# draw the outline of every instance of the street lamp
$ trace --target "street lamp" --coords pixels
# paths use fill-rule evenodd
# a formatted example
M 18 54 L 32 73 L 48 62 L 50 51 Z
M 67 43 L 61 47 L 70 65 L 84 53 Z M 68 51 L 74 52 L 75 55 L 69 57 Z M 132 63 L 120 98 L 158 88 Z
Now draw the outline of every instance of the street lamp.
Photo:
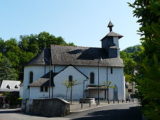
M 100 87 L 99 74 L 99 65 L 101 60 L 102 62 L 102 58 L 101 58 L 99 59 L 98 60 L 98 104 L 96 105 L 100 105 L 100 90 L 99 85 Z

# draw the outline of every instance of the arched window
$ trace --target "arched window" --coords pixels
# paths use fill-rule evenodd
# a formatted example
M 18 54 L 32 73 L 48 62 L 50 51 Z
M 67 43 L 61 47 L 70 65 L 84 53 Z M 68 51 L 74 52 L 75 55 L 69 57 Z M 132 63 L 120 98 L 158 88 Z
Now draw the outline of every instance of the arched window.
M 110 70 L 111 74 L 113 74 L 113 70 L 112 66 Z
M 90 75 L 90 84 L 94 84 L 95 80 L 94 81 L 95 77 L 93 72 L 91 72 Z
M 69 78 L 69 82 L 72 82 L 73 80 L 73 76 L 70 75 Z
M 33 81 L 33 72 L 30 72 L 29 75 L 29 83 L 32 83 Z

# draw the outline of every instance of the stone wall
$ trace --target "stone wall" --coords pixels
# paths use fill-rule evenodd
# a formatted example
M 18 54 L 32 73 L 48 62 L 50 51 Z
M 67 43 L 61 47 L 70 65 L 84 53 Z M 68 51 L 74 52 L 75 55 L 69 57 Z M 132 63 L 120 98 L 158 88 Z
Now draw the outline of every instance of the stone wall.
M 52 99 L 34 99 L 32 102 L 32 104 L 26 106 L 25 111 L 27 113 L 35 115 L 44 116 L 51 117 L 64 116 L 70 113 L 70 106 L 69 102 L 68 102 L 62 99 L 54 98 Z

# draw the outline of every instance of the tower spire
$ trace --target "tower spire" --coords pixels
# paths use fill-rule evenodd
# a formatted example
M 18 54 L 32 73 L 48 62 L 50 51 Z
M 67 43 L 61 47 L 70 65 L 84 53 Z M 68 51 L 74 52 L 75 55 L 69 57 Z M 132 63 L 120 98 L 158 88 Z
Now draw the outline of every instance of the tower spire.
M 112 33 L 112 27 L 114 26 L 111 21 L 110 21 L 108 25 L 110 33 L 111 31 Z

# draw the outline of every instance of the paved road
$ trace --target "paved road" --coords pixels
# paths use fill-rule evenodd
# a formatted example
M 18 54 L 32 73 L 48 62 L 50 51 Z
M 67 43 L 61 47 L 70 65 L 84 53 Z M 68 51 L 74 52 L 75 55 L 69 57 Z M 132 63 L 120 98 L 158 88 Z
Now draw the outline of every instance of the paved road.
M 51 118 L 45 117 L 33 116 L 20 113 L 20 112 L 13 110 L 0 110 L 0 120 L 141 120 L 141 115 L 139 109 L 139 107 L 135 104 L 131 103 L 133 104 L 126 104 L 108 105 L 104 107 L 101 107 L 94 109 L 82 112 L 76 113 L 74 113 L 65 117 L 49 117 Z
M 91 110 L 87 111 L 74 114 L 72 114 L 65 117 L 72 119 L 73 120 L 142 120 L 141 117 L 141 115 L 139 107 L 137 104 L 119 104 L 117 105 L 111 105 L 99 108 L 98 108 Z

